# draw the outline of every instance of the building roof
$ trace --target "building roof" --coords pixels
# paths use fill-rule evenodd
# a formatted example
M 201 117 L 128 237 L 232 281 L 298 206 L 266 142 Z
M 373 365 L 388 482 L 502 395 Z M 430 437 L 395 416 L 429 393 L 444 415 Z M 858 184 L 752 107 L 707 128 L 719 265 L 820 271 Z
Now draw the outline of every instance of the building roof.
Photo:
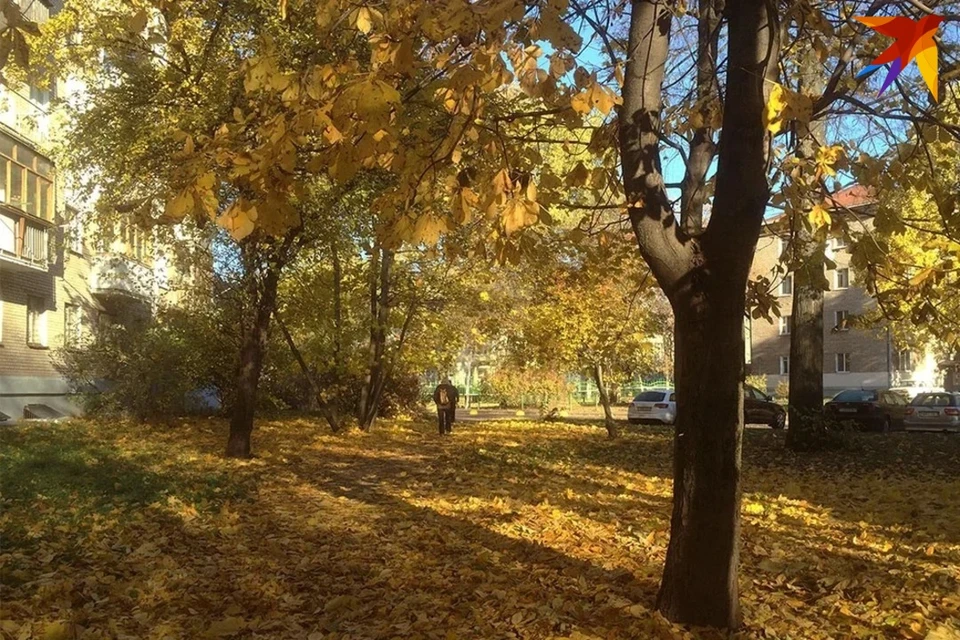
M 834 211 L 842 211 L 866 207 L 876 204 L 876 190 L 872 187 L 857 184 L 853 184 L 827 196 L 821 203 L 824 208 Z M 761 235 L 773 234 L 778 226 L 782 225 L 786 214 L 782 212 L 764 219 L 764 228 Z
M 876 204 L 876 190 L 872 187 L 857 184 L 853 184 L 838 191 L 825 199 L 824 204 L 829 208 L 853 208 Z

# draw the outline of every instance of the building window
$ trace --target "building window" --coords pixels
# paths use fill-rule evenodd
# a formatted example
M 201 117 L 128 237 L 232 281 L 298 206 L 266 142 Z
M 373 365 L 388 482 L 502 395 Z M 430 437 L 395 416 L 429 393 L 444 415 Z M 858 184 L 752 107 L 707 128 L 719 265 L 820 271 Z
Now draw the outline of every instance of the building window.
M 897 363 L 896 370 L 903 372 L 908 372 L 913 371 L 914 367 L 912 352 L 909 350 L 902 350 L 897 353 Z
M 41 89 L 32 85 L 29 86 L 30 92 L 30 99 L 45 109 L 48 107 L 52 97 L 52 92 L 49 90 Z
M 846 373 L 851 371 L 851 359 L 849 353 L 835 353 L 836 368 L 835 369 L 837 373 Z
M 831 244 L 833 250 L 835 251 L 839 250 L 846 249 L 848 245 L 845 237 L 841 235 L 833 238 Z
M 1 138 L 0 143 L 0 201 L 46 220 L 52 221 L 54 217 L 54 204 L 52 174 L 53 165 L 50 161 L 38 155 L 23 145 Z
M 39 297 L 29 296 L 27 300 L 27 342 L 30 346 L 47 347 L 47 315 L 44 303 L 44 299 Z
M 789 356 L 779 356 L 779 365 L 780 375 L 789 375 L 790 371 L 790 360 Z
M 838 268 L 836 271 L 836 289 L 845 289 L 849 288 L 850 284 L 850 277 L 849 268 Z
M 779 335 L 784 336 L 790 335 L 791 318 L 790 314 L 786 316 L 781 316 L 779 319 Z
M 785 275 L 780 285 L 780 296 L 789 296 L 793 294 L 793 278 L 792 274 L 787 274 L 789 275 Z
M 0 300 L 0 345 L 3 341 L 3 329 L 4 305 L 3 300 Z
M 848 320 L 849 322 L 849 312 L 846 310 L 843 310 L 834 312 L 835 322 L 835 331 L 848 331 L 849 329 Z
M 0 252 L 12 254 L 16 255 L 17 250 L 16 245 L 18 223 L 18 219 L 5 214 L 0 214 Z

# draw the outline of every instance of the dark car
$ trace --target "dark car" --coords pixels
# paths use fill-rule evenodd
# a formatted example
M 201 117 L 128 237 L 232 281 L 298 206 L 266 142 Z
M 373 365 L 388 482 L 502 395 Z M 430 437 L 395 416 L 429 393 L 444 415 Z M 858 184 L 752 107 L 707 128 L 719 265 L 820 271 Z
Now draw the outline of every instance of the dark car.
M 840 392 L 830 401 L 825 406 L 826 415 L 840 421 L 851 421 L 862 429 L 886 432 L 895 428 L 902 428 L 908 402 L 896 392 L 877 390 L 852 389 Z
M 746 424 L 765 424 L 774 429 L 782 429 L 786 422 L 786 411 L 782 406 L 773 401 L 771 397 L 755 388 L 750 386 L 744 386 L 744 416 Z

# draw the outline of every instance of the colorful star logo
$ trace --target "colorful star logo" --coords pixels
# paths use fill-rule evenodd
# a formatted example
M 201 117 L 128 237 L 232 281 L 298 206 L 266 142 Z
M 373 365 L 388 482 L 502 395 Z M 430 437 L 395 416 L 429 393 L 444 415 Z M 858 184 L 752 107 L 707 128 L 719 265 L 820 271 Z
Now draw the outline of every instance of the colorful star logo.
M 934 101 L 938 101 L 938 53 L 934 36 L 943 18 L 936 15 L 926 15 L 918 21 L 905 17 L 854 17 L 860 22 L 870 27 L 881 34 L 895 38 L 895 42 L 857 74 L 857 78 L 865 77 L 886 64 L 892 63 L 880 91 L 881 95 L 912 60 L 916 60 L 922 76 L 933 95 Z

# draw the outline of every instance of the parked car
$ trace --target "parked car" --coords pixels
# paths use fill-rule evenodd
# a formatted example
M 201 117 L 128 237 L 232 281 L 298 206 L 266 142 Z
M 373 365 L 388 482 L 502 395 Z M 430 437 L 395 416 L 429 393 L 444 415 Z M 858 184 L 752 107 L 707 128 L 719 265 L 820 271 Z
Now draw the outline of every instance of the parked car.
M 901 395 L 890 391 L 877 390 L 851 389 L 842 391 L 824 406 L 826 414 L 840 421 L 853 421 L 859 428 L 886 432 L 896 428 L 902 427 L 908 403 Z
M 646 423 L 673 424 L 676 418 L 676 393 L 671 389 L 660 389 L 642 392 L 635 397 L 628 408 L 628 421 L 633 424 Z M 746 423 L 755 424 L 766 424 L 776 429 L 783 428 L 786 421 L 786 411 L 764 393 L 752 387 L 746 387 L 744 409 Z
M 916 396 L 907 408 L 904 422 L 906 431 L 953 431 L 960 432 L 960 393 L 943 393 L 922 393 Z
M 786 423 L 786 409 L 778 404 L 767 394 L 751 386 L 744 386 L 744 416 L 746 424 L 765 424 L 774 429 L 782 429 Z
M 908 403 L 912 401 L 915 397 L 921 393 L 943 393 L 945 389 L 941 388 L 926 387 L 916 386 L 906 386 L 902 387 L 893 387 L 888 390 L 905 397 Z
M 676 398 L 674 390 L 670 389 L 647 390 L 636 395 L 628 408 L 628 420 L 631 424 L 646 423 L 673 424 L 676 417 Z

